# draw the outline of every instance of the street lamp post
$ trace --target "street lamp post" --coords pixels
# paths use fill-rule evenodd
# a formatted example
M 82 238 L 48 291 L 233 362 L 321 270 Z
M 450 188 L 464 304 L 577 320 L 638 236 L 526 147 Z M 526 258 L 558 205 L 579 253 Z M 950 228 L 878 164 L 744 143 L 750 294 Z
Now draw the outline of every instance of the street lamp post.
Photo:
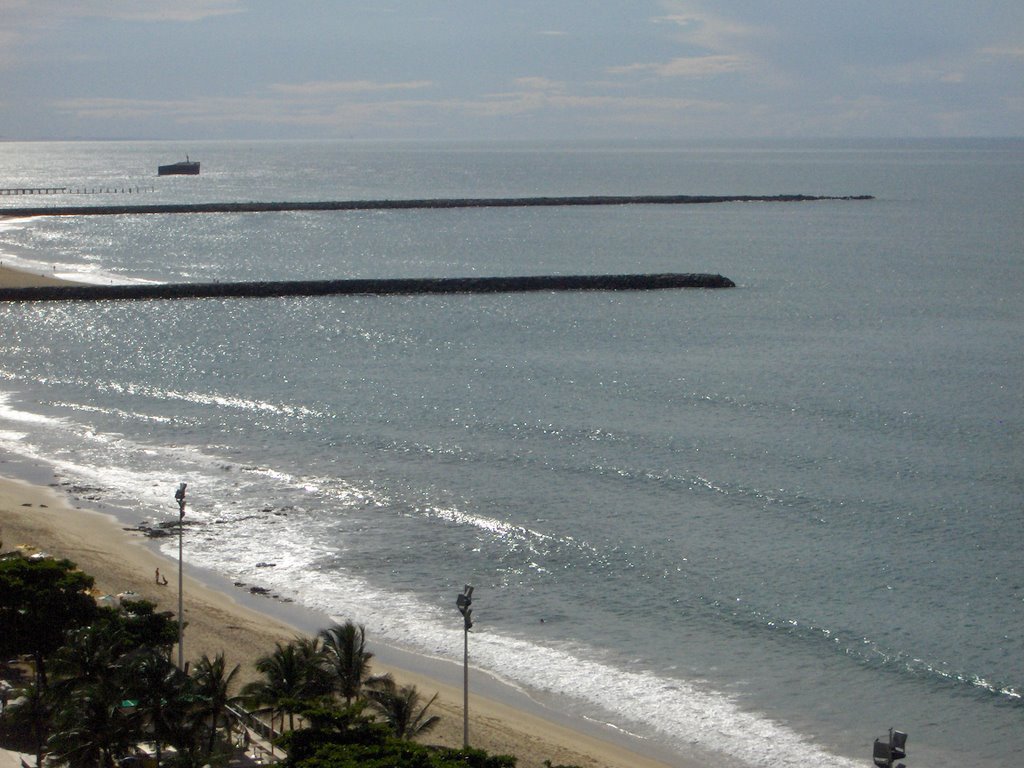
M 185 495 L 187 483 L 181 482 L 175 493 L 175 498 L 179 506 L 179 554 L 178 589 L 178 666 L 180 670 L 184 670 L 183 628 L 184 628 L 183 617 L 183 522 L 186 502 Z
M 469 683 L 468 660 L 468 632 L 473 625 L 472 618 L 472 611 L 470 607 L 472 603 L 473 586 L 466 584 L 462 593 L 457 596 L 457 606 L 464 619 L 464 749 L 469 747 L 468 689 Z

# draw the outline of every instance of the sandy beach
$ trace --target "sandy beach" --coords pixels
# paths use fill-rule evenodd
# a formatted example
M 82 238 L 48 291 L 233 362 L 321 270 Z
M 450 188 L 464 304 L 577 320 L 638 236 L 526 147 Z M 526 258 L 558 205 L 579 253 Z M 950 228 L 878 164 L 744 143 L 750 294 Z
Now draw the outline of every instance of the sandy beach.
M 48 275 L 24 270 L 15 269 L 0 263 L 0 288 L 18 288 L 63 285 L 68 285 L 71 281 Z
M 163 609 L 177 611 L 177 564 L 154 551 L 142 534 L 127 531 L 111 516 L 73 506 L 61 491 L 8 478 L 0 478 L 0 539 L 4 551 L 23 546 L 71 560 L 96 579 L 96 587 L 103 593 L 115 594 L 131 590 L 158 604 Z M 471 744 L 493 753 L 514 754 L 521 768 L 540 768 L 545 761 L 594 768 L 663 768 L 668 764 L 649 759 L 619 744 L 581 733 L 495 700 L 471 695 Z M 241 604 L 231 596 L 191 577 L 185 572 L 186 659 L 224 651 L 229 664 L 240 664 L 242 682 L 254 677 L 253 660 L 273 649 L 274 643 L 306 633 L 291 624 Z M 374 661 L 374 673 L 391 672 L 400 683 L 414 683 L 425 696 L 440 693 L 434 706 L 443 721 L 429 737 L 428 742 L 460 747 L 462 740 L 462 691 L 418 672 L 386 666 Z M 171 581 L 166 587 L 155 582 L 156 568 Z M 374 651 L 372 636 L 368 646 Z

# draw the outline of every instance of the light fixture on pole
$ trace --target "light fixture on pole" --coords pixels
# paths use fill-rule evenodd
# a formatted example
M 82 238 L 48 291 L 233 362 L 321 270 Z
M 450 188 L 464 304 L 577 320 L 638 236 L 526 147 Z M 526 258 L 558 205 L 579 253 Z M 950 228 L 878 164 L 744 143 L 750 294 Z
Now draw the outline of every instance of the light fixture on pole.
M 179 549 L 178 596 L 178 666 L 180 670 L 184 670 L 183 630 L 184 626 L 183 621 L 183 521 L 185 514 L 185 507 L 186 503 L 185 494 L 187 483 L 181 482 L 175 493 L 175 498 L 179 507 Z
M 472 611 L 470 607 L 472 603 L 473 586 L 466 584 L 462 593 L 457 596 L 457 606 L 464 619 L 464 748 L 469 748 L 468 687 L 469 683 L 468 662 L 468 632 L 473 625 L 472 618 Z
M 878 768 L 895 768 L 906 768 L 903 763 L 895 764 L 896 760 L 906 758 L 906 751 L 907 733 L 890 728 L 887 740 L 875 739 L 873 750 L 873 763 Z

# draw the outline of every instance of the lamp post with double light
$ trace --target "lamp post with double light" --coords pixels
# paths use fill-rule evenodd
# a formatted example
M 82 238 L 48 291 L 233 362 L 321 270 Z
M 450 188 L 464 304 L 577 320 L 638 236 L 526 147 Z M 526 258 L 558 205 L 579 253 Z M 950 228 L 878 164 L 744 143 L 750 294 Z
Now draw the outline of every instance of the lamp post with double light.
M 468 668 L 468 632 L 473 625 L 472 620 L 472 611 L 470 607 L 472 603 L 473 586 L 466 584 L 462 593 L 457 596 L 457 606 L 464 619 L 464 748 L 468 748 L 469 744 L 468 694 L 469 677 Z
M 179 507 L 179 554 L 178 591 L 178 666 L 180 670 L 184 670 L 183 629 L 183 540 L 183 521 L 186 503 L 185 494 L 187 483 L 181 482 L 175 493 L 175 498 Z

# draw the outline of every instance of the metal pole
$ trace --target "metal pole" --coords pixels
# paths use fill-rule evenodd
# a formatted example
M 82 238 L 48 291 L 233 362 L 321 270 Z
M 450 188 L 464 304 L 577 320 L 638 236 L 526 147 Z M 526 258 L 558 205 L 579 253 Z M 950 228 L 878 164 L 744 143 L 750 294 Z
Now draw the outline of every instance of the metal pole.
M 184 670 L 183 631 L 183 528 L 183 523 L 179 520 L 179 562 L 178 585 L 178 668 Z
M 471 607 L 472 602 L 473 586 L 466 584 L 462 593 L 457 596 L 457 606 L 464 618 L 464 749 L 469 748 L 469 726 L 468 703 L 469 673 L 468 668 L 468 633 L 473 624 Z
M 183 617 L 183 520 L 185 512 L 185 491 L 187 484 L 182 482 L 176 492 L 175 497 L 179 506 L 179 554 L 178 591 L 178 666 L 180 670 L 185 670 L 183 640 L 183 630 L 184 626 Z
M 464 629 L 464 749 L 468 749 L 469 745 L 469 717 L 468 713 L 469 709 L 468 695 L 469 685 L 468 656 L 468 633 L 469 629 L 468 622 Z

